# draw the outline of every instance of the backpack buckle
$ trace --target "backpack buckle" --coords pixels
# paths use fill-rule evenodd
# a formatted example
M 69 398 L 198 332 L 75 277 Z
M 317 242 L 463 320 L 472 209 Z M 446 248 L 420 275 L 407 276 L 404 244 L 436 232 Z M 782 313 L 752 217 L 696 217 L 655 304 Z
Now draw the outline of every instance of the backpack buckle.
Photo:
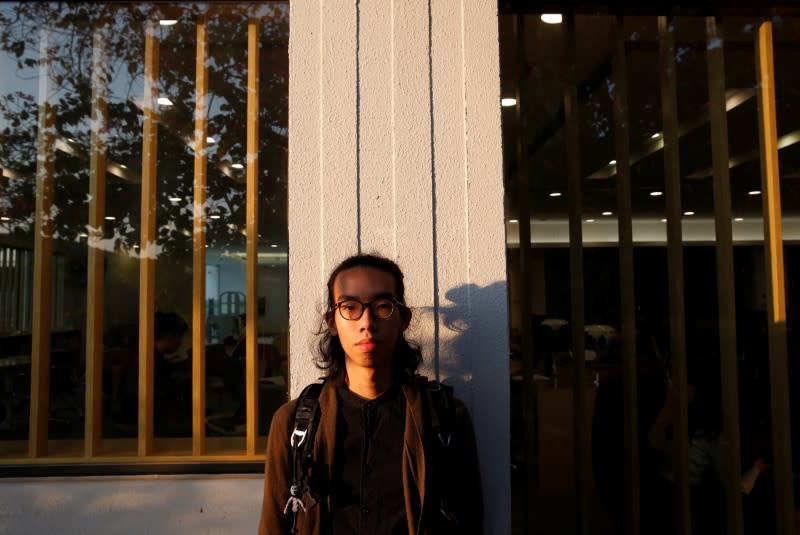
M 293 431 L 290 439 L 290 443 L 293 448 L 299 447 L 305 440 L 307 432 L 307 428 L 302 430 L 296 427 L 295 427 Z

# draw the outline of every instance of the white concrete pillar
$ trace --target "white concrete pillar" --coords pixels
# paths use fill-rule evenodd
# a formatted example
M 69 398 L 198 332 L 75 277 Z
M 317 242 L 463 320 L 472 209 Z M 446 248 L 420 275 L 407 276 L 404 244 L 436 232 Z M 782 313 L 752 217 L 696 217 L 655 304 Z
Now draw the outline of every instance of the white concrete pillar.
M 416 315 L 408 335 L 422 344 L 425 362 L 422 372 L 453 385 L 472 412 L 479 447 L 487 515 L 486 533 L 510 534 L 508 327 L 500 115 L 498 25 L 495 0 L 300 0 L 291 2 L 289 117 L 290 365 L 291 396 L 319 375 L 311 360 L 325 302 L 325 284 L 328 273 L 341 259 L 358 252 L 374 252 L 396 259 L 406 275 L 407 300 Z

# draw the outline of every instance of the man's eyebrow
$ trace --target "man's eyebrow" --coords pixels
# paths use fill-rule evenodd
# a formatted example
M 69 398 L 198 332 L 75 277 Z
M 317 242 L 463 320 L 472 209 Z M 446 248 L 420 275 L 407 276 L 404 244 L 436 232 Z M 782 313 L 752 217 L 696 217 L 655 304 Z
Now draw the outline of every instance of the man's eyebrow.
M 373 300 L 381 299 L 386 298 L 393 299 L 397 299 L 392 292 L 382 292 L 373 296 Z M 336 302 L 341 302 L 347 300 L 352 300 L 361 301 L 357 297 L 349 295 L 341 295 Z

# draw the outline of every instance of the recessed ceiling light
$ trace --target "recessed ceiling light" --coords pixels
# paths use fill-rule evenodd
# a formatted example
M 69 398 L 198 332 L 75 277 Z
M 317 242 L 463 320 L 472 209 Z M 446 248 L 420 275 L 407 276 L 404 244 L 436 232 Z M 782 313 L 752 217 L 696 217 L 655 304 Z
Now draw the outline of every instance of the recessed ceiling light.
M 662 222 L 666 223 L 667 221 L 667 219 L 666 218 L 662 218 L 661 221 Z
M 684 214 L 686 216 L 690 216 L 695 215 L 695 212 L 693 211 L 685 211 Z
M 614 165 L 618 162 L 614 159 L 613 159 L 609 161 L 609 165 Z
M 176 203 L 181 201 L 182 199 L 179 197 L 171 196 L 173 197 L 168 197 L 168 200 L 171 202 Z
M 586 219 L 585 222 L 590 223 L 596 222 L 595 221 L 595 219 L 591 218 L 590 219 Z
M 120 164 L 119 167 L 123 169 L 127 169 L 128 168 L 127 165 L 124 164 Z
M 206 138 L 207 144 L 212 145 L 216 143 L 216 142 L 215 138 L 209 136 Z
M 271 244 L 270 247 L 272 248 L 276 248 L 279 246 L 276 244 Z
M 756 195 L 760 195 L 761 193 L 761 191 L 759 190 L 752 190 L 748 192 L 748 195 L 754 196 Z
M 650 191 L 650 196 L 658 197 L 663 195 L 663 192 L 659 191 L 652 191 L 651 193 Z
M 171 106 L 174 104 L 173 103 L 169 98 L 165 97 L 159 97 L 157 100 L 158 104 L 162 105 L 163 106 Z
M 501 106 L 504 107 L 510 107 L 515 106 L 517 102 L 515 98 L 507 97 L 501 99 Z
M 233 163 L 231 166 L 232 168 L 237 169 L 243 169 L 244 167 L 244 165 L 240 163 Z
M 739 222 L 743 221 L 745 219 L 742 217 L 736 217 L 735 216 L 734 221 Z
M 659 132 L 653 134 L 649 137 L 652 139 L 657 139 L 661 137 L 661 133 L 657 133 Z
M 603 211 L 601 215 L 605 216 L 609 216 L 613 215 L 613 212 L 609 211 Z
M 221 216 L 217 214 L 213 214 L 209 216 L 211 219 L 215 219 L 216 220 L 221 218 Z
M 518 219 L 511 219 L 510 218 L 509 223 L 518 223 Z
M 159 23 L 162 26 L 171 26 L 175 25 L 179 21 L 172 19 L 163 19 L 165 20 L 160 20 Z
M 563 18 L 561 14 L 554 14 L 542 14 L 540 18 L 542 22 L 549 24 L 558 24 L 562 23 Z
M 563 194 L 560 192 L 552 192 L 548 195 L 551 197 L 559 197 Z
M 115 216 L 105 216 L 104 220 L 114 221 L 116 219 Z
M 2 216 L 1 218 L 0 216 L 0 220 L 5 221 L 10 221 L 10 217 L 6 216 Z

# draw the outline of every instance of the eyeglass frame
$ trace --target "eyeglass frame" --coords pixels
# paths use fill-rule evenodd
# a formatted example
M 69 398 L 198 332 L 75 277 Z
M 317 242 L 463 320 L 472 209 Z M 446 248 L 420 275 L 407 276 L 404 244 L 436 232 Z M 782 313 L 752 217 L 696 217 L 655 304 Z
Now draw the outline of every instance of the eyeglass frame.
M 357 321 L 362 318 L 365 310 L 369 307 L 371 313 L 374 318 L 382 320 L 386 320 L 392 317 L 396 308 L 406 306 L 392 296 L 379 296 L 369 302 L 363 302 L 358 299 L 351 297 L 345 297 L 338 302 L 333 304 L 331 308 L 338 311 L 341 318 L 346 321 Z M 346 318 L 341 309 L 341 304 L 351 301 L 358 303 L 361 307 L 360 313 L 354 318 Z M 382 317 L 376 314 L 372 305 L 376 302 L 383 300 L 389 301 L 392 305 L 392 310 L 387 317 Z

